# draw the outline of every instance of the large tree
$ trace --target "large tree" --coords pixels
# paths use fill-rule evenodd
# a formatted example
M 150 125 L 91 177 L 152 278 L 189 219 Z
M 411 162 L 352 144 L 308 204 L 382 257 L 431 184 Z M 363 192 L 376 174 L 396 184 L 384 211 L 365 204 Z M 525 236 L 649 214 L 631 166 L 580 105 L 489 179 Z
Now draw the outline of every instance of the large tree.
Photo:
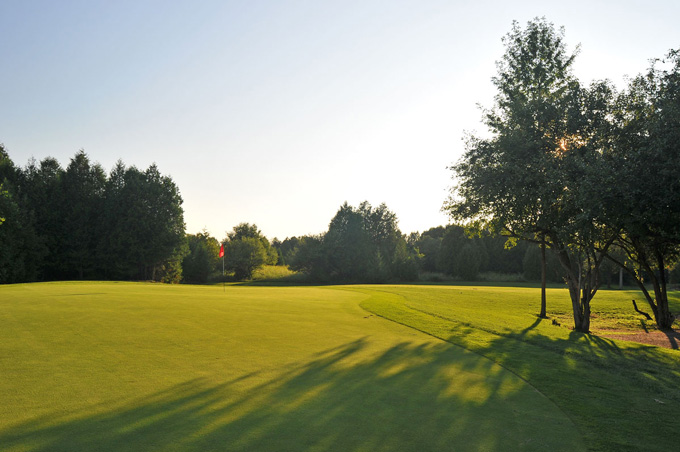
M 126 168 L 120 160 L 111 172 L 105 187 L 103 199 L 104 210 L 102 214 L 99 231 L 102 238 L 99 251 L 105 273 L 108 277 L 116 279 L 146 279 L 176 282 L 181 278 L 181 260 L 187 252 L 182 202 L 178 187 L 170 177 L 162 175 L 156 165 L 151 165 L 146 171 L 141 171 L 134 166 Z
M 216 271 L 218 266 L 220 245 L 218 241 L 207 232 L 207 229 L 201 232 L 187 235 L 187 240 L 189 249 L 189 253 L 183 258 L 182 263 L 183 279 L 185 282 L 198 283 L 206 283 L 211 275 Z
M 330 279 L 342 281 L 357 281 L 367 278 L 373 279 L 384 270 L 372 243 L 370 234 L 362 212 L 345 202 L 330 222 L 328 231 L 324 237 L 324 252 L 327 257 L 326 261 L 328 266 L 327 271 Z
M 63 199 L 62 180 L 65 172 L 58 161 L 50 156 L 37 163 L 32 158 L 22 172 L 22 183 L 21 187 L 27 202 L 27 207 L 31 212 L 34 218 L 36 232 L 41 249 L 40 258 L 40 267 L 38 278 L 44 280 L 62 279 L 68 277 L 64 262 L 65 253 L 64 214 L 61 207 L 65 205 Z
M 38 164 L 33 158 L 23 170 L 15 167 L 0 144 L 0 184 L 2 188 L 2 203 L 0 217 L 6 217 L 4 236 L 8 243 L 1 247 L 0 274 L 11 275 L 3 280 L 22 281 L 39 279 L 96 278 L 121 279 L 151 279 L 177 283 L 181 277 L 181 259 L 186 252 L 182 202 L 178 189 L 170 177 L 162 175 L 154 164 L 142 172 L 133 167 L 127 168 L 119 160 L 108 178 L 99 164 L 91 162 L 85 151 L 76 152 L 65 171 L 56 159 L 47 157 Z M 11 216 L 2 213 L 11 210 Z
M 39 263 L 39 241 L 35 232 L 33 216 L 27 205 L 25 197 L 20 191 L 21 172 L 14 164 L 1 143 L 0 146 L 0 283 L 8 283 L 35 280 Z
M 92 164 L 84 151 L 79 151 L 72 159 L 63 176 L 61 186 L 63 196 L 61 199 L 63 203 L 60 207 L 63 216 L 61 227 L 62 238 L 64 245 L 64 265 L 66 269 L 70 269 L 70 275 L 83 279 L 86 273 L 90 275 L 94 274 L 98 238 L 96 232 L 102 210 L 102 202 L 106 180 L 106 175 L 99 164 Z
M 327 233 L 320 236 L 309 236 L 298 239 L 295 249 L 290 258 L 291 268 L 306 271 L 313 279 L 343 282 L 381 282 L 389 280 L 413 280 L 417 278 L 417 263 L 413 252 L 407 245 L 406 240 L 397 227 L 397 216 L 383 204 L 375 208 L 367 202 L 363 202 L 356 208 L 345 202 L 331 220 Z
M 234 275 L 237 280 L 244 280 L 252 278 L 254 271 L 266 264 L 271 263 L 276 263 L 273 256 L 277 256 L 276 250 L 271 247 L 269 241 L 262 233 L 255 224 L 244 223 L 240 223 L 233 228 L 233 230 L 227 233 L 227 238 L 224 239 L 225 247 L 225 263 L 227 270 L 234 272 Z
M 156 279 L 156 271 L 162 267 L 166 268 L 174 262 L 178 265 L 186 251 L 185 226 L 182 205 L 183 201 L 176 185 L 170 177 L 162 175 L 154 163 L 143 173 L 142 188 L 136 203 L 143 216 L 137 218 L 142 219 L 142 236 L 145 241 L 141 257 L 142 263 L 147 270 L 151 267 L 151 279 Z
M 668 307 L 667 272 L 680 258 L 680 50 L 671 50 L 664 60 L 655 60 L 647 73 L 631 80 L 627 91 L 621 95 L 617 118 L 618 126 L 609 167 L 616 171 L 617 179 L 613 188 L 612 202 L 608 202 L 607 220 L 624 231 L 615 244 L 624 252 L 625 258 L 618 257 L 610 253 L 610 258 L 619 264 L 634 278 L 652 310 L 657 326 L 663 329 L 671 328 L 675 318 Z M 645 285 L 645 281 L 652 284 L 652 294 Z
M 592 254 L 596 244 L 605 243 L 601 248 L 608 248 L 609 232 L 592 221 L 597 213 L 578 204 L 589 196 L 583 189 L 582 176 L 577 173 L 594 162 L 599 154 L 596 134 L 584 129 L 599 127 L 598 116 L 590 117 L 590 104 L 602 100 L 597 96 L 608 91 L 599 85 L 590 90 L 582 88 L 570 70 L 578 51 L 567 52 L 563 30 L 556 31 L 545 19 L 537 19 L 529 22 L 524 30 L 515 22 L 511 31 L 504 39 L 506 50 L 493 81 L 498 91 L 493 109 L 485 112 L 484 120 L 491 137 L 468 137 L 465 156 L 452 168 L 456 184 L 444 208 L 453 218 L 479 230 L 488 230 L 517 239 L 533 241 L 557 252 L 565 269 L 572 299 L 575 329 L 585 332 L 589 331 L 590 301 L 598 288 L 597 269 L 602 261 L 602 252 Z M 542 258 L 542 287 L 541 316 L 546 316 L 545 281 L 545 258 Z
M 98 233 L 101 238 L 98 251 L 102 273 L 107 279 L 128 279 L 139 278 L 139 261 L 136 250 L 141 246 L 142 239 L 138 233 L 138 221 L 135 221 L 135 205 L 137 194 L 135 187 L 140 177 L 139 172 L 135 167 L 128 169 L 120 159 L 111 171 L 105 186 L 103 204 L 103 210 L 100 220 Z

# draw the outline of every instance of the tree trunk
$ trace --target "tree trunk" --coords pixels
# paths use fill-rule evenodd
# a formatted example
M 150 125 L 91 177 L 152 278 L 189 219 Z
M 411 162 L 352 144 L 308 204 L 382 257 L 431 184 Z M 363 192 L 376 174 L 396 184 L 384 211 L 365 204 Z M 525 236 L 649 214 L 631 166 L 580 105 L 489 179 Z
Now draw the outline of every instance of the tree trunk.
M 545 238 L 543 237 L 540 247 L 541 249 L 541 308 L 540 312 L 539 317 L 543 318 L 547 318 L 546 307 L 547 304 L 546 299 L 546 251 Z
M 574 330 L 580 332 L 585 333 L 589 333 L 590 317 L 590 300 L 585 295 L 585 289 L 582 297 L 582 292 L 579 286 L 578 277 L 572 271 L 567 276 L 567 282 L 569 289 L 572 306 L 574 325 Z
M 580 269 L 575 269 L 568 252 L 565 248 L 557 252 L 560 263 L 566 271 L 566 280 L 571 300 L 574 324 L 574 330 L 577 331 L 587 333 L 589 329 L 589 305 L 586 311 L 582 310 L 580 283 Z M 587 312 L 588 318 L 587 321 L 584 316 Z
M 663 330 L 671 329 L 674 319 L 670 311 L 668 303 L 666 274 L 663 256 L 659 252 L 657 255 L 657 265 L 659 269 L 659 282 L 654 287 L 658 311 L 658 315 L 656 321 L 658 327 Z
M 569 290 L 572 306 L 574 322 L 574 330 L 583 333 L 589 333 L 591 308 L 590 304 L 599 287 L 599 268 L 602 261 L 603 255 L 596 257 L 592 255 L 588 256 L 585 262 L 585 268 L 582 268 L 581 263 L 574 264 L 567 250 L 563 249 L 558 252 L 558 256 L 561 264 L 567 273 L 566 278 Z
M 622 290 L 623 288 L 623 268 L 620 268 L 619 271 L 619 289 Z

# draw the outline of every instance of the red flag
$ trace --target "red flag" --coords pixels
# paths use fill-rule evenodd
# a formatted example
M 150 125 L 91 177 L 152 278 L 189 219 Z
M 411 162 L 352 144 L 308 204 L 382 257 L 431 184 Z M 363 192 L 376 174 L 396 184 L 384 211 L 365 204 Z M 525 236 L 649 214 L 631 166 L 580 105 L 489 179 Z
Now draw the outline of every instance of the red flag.
M 224 257 L 224 244 L 221 244 L 220 252 L 219 253 L 219 258 Z

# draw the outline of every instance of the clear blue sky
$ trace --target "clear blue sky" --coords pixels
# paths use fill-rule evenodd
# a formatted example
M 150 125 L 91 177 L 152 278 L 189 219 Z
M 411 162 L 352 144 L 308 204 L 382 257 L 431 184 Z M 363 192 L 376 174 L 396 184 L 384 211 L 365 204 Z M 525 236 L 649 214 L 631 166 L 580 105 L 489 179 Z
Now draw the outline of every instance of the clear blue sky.
M 0 0 L 0 137 L 15 163 L 22 166 L 31 158 L 56 157 L 64 167 L 79 148 L 109 171 L 117 159 L 144 169 L 154 162 L 176 181 L 182 193 L 188 233 L 206 228 L 219 239 L 238 222 L 256 223 L 269 238 L 324 232 L 342 202 L 385 204 L 398 215 L 402 232 L 420 231 L 448 222 L 440 210 L 452 180 L 446 167 L 462 156 L 464 131 L 483 131 L 477 104 L 491 106 L 494 93 L 490 80 L 503 50 L 501 40 L 516 19 L 522 24 L 539 15 L 564 28 L 569 46 L 583 46 L 574 71 L 584 82 L 607 77 L 622 88 L 624 77 L 644 71 L 650 58 L 663 56 L 669 48 L 680 47 L 679 1 L 427 1 L 168 1 L 60 1 Z

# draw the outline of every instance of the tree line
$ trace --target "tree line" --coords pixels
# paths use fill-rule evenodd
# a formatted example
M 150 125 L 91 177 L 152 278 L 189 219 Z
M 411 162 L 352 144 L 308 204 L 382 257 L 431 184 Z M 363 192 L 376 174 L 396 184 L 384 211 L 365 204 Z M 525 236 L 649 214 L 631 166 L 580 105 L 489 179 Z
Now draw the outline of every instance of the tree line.
M 0 282 L 5 283 L 30 281 L 76 279 L 152 280 L 178 283 L 181 278 L 181 260 L 186 252 L 185 228 L 181 198 L 178 188 L 169 176 L 162 175 L 155 164 L 143 171 L 133 166 L 127 168 L 120 160 L 107 176 L 100 164 L 92 163 L 84 151 L 77 152 L 65 169 L 52 156 L 37 162 L 33 159 L 22 169 L 13 163 L 4 147 L 0 146 Z
M 365 201 L 356 208 L 345 203 L 331 220 L 327 232 L 269 241 L 254 224 L 241 223 L 219 240 L 204 231 L 194 234 L 186 234 L 183 218 L 182 200 L 177 186 L 154 165 L 143 171 L 119 161 L 108 174 L 83 151 L 77 152 L 64 169 L 55 158 L 47 157 L 38 162 L 32 159 L 24 168 L 15 165 L 4 147 L 0 145 L 0 283 L 74 279 L 138 280 L 199 283 L 222 280 L 223 271 L 235 280 L 247 280 L 263 265 L 287 265 L 310 282 L 383 282 L 416 281 L 423 272 L 431 281 L 449 277 L 473 281 L 483 272 L 535 274 L 535 252 L 524 244 L 506 251 L 503 240 L 492 236 L 468 237 L 463 227 L 454 225 L 434 227 L 422 233 L 403 234 L 398 227 L 397 215 L 384 204 L 374 207 Z M 218 258 L 222 245 L 226 254 L 223 262 Z
M 341 206 L 324 233 L 269 241 L 254 224 L 240 223 L 220 241 L 205 231 L 194 234 L 185 233 L 182 202 L 178 187 L 154 165 L 143 171 L 119 161 L 108 174 L 83 151 L 77 152 L 64 169 L 53 157 L 29 161 L 25 168 L 15 165 L 5 148 L 0 147 L 0 283 L 73 279 L 144 280 L 202 283 L 221 280 L 223 268 L 218 255 L 223 244 L 225 253 L 224 270 L 238 280 L 251 279 L 254 271 L 264 265 L 287 265 L 311 282 L 366 282 L 415 281 L 423 271 L 472 280 L 481 272 L 522 273 L 525 247 L 503 252 L 503 243 L 492 237 L 468 238 L 461 226 L 436 227 L 424 232 L 405 235 L 398 228 L 397 216 L 383 204 L 375 208 L 366 201 L 355 208 L 345 203 Z
M 284 265 L 301 274 L 299 280 L 322 283 L 371 282 L 399 282 L 456 280 L 473 281 L 483 277 L 507 277 L 532 281 L 540 279 L 540 246 L 527 240 L 508 248 L 506 238 L 487 232 L 473 234 L 463 225 L 436 226 L 421 233 L 403 234 L 398 227 L 397 215 L 384 204 L 374 207 L 365 201 L 356 208 L 345 203 L 331 220 L 327 231 L 320 234 L 268 240 L 255 224 L 239 223 L 220 240 L 205 231 L 193 234 L 184 233 L 182 202 L 177 186 L 153 164 L 145 172 L 118 162 L 108 175 L 81 150 L 64 170 L 54 158 L 48 157 L 39 162 L 31 160 L 23 169 L 15 166 L 4 147 L 0 147 L 0 239 L 0 283 L 72 279 L 144 280 L 168 282 L 205 283 L 224 280 L 223 273 L 233 280 L 248 280 L 263 265 Z M 559 283 L 564 280 L 564 272 L 555 256 L 549 255 L 546 264 L 548 282 Z M 616 278 L 616 267 L 605 263 L 601 269 L 609 283 Z M 223 245 L 225 260 L 218 256 Z M 633 279 L 626 277 L 626 285 Z
M 188 236 L 190 252 L 182 262 L 184 281 L 198 283 L 221 280 L 222 262 L 218 256 L 222 243 L 225 251 L 224 270 L 233 278 L 239 280 L 252 278 L 254 271 L 265 265 L 284 265 L 304 276 L 295 280 L 323 283 L 440 281 L 449 280 L 475 281 L 481 278 L 507 278 L 515 280 L 538 281 L 540 277 L 540 250 L 537 244 L 524 241 L 508 249 L 506 238 L 487 233 L 470 235 L 464 226 L 458 225 L 437 226 L 420 233 L 403 234 L 398 228 L 396 215 L 383 204 L 373 208 L 367 201 L 356 207 L 344 203 L 331 220 L 327 231 L 320 234 L 289 237 L 282 241 L 276 238 L 270 242 L 254 224 L 240 223 L 221 242 L 205 231 Z M 547 256 L 547 280 L 552 283 L 564 282 L 564 274 L 556 257 Z M 618 283 L 618 271 L 612 264 L 602 269 L 609 284 Z M 629 277 L 624 279 L 626 284 L 632 283 Z
M 455 183 L 445 208 L 454 220 L 465 223 L 470 230 L 489 230 L 514 240 L 530 241 L 538 244 L 543 253 L 549 248 L 560 264 L 571 296 L 575 330 L 589 332 L 591 302 L 602 282 L 601 271 L 607 261 L 618 265 L 637 285 L 644 295 L 658 326 L 664 329 L 670 328 L 675 319 L 668 307 L 668 273 L 676 264 L 680 255 L 680 51 L 672 50 L 662 59 L 653 60 L 647 72 L 631 79 L 625 90 L 618 92 L 609 81 L 597 81 L 585 87 L 573 74 L 572 68 L 579 49 L 569 53 L 565 43 L 563 29 L 558 30 L 544 19 L 535 19 L 522 28 L 516 23 L 504 39 L 505 53 L 497 64 L 498 73 L 492 80 L 497 89 L 493 108 L 484 111 L 483 119 L 491 137 L 468 136 L 464 157 L 452 167 Z

